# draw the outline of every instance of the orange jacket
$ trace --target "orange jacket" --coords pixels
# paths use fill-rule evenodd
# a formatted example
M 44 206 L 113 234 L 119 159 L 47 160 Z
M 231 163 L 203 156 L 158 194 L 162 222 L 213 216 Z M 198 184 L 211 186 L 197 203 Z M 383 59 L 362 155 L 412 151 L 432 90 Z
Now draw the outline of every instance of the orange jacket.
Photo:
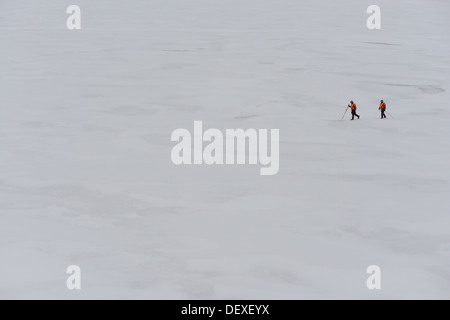
M 386 110 L 386 105 L 383 101 L 383 103 L 381 103 L 379 109 L 382 110 Z
M 357 108 L 356 104 L 354 103 L 350 106 L 351 108 L 351 110 L 356 110 Z

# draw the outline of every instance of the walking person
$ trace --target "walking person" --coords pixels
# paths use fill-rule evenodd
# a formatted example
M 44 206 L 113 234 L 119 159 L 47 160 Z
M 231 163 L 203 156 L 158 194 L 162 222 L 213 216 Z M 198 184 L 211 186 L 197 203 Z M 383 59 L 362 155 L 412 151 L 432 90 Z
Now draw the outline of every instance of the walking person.
M 357 108 L 356 104 L 352 101 L 350 101 L 350 105 L 349 106 L 351 109 L 352 119 L 350 120 L 354 120 L 354 117 L 357 116 L 359 120 L 360 116 L 356 113 Z
M 381 112 L 381 119 L 386 118 L 385 111 L 386 113 L 386 103 L 382 100 L 381 100 L 379 109 Z

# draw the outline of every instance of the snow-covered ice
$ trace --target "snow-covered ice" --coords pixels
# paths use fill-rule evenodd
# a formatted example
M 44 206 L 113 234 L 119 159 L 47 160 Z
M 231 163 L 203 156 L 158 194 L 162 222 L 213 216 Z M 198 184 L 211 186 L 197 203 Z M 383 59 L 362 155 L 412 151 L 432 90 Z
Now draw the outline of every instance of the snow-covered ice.
M 376 0 L 382 11 L 382 30 L 366 29 L 367 9 L 371 2 L 356 0 L 191 0 L 73 1 L 82 9 L 82 31 L 66 30 L 67 1 L 0 0 L 0 299 L 26 298 L 249 299 L 352 298 L 371 299 L 450 298 L 450 35 L 450 2 L 441 0 Z M 280 173 L 274 177 L 260 176 L 258 166 L 174 166 L 171 161 L 171 132 L 178 128 L 192 128 L 195 119 L 212 128 L 280 128 Z M 70 265 L 82 267 L 82 291 L 67 291 L 65 270 Z M 366 267 L 379 264 L 382 271 L 382 290 L 368 291 Z M 339 121 L 350 99 L 357 103 L 360 121 Z M 379 120 L 379 99 L 384 99 L 393 118 Z

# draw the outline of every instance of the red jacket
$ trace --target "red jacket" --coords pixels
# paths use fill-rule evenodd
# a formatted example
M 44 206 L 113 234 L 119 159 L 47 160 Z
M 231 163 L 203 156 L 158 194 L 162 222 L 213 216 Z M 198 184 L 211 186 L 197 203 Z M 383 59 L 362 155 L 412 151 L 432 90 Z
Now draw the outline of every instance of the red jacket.
M 357 107 L 355 103 L 354 103 L 350 106 L 352 108 L 350 109 L 356 111 Z
M 378 109 L 385 110 L 386 110 L 386 105 L 384 102 L 380 104 L 380 108 Z

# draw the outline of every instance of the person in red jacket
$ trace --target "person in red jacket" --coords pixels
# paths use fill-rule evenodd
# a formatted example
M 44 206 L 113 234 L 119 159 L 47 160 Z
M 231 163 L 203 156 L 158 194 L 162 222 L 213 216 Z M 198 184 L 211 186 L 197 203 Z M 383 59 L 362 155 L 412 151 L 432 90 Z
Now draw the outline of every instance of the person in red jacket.
M 352 119 L 350 120 L 354 120 L 354 117 L 357 116 L 359 120 L 360 116 L 356 113 L 357 108 L 356 104 L 352 101 L 350 101 L 350 105 L 349 106 L 351 109 Z
M 379 109 L 381 112 L 381 119 L 386 118 L 385 111 L 386 113 L 386 103 L 382 100 L 381 100 Z

